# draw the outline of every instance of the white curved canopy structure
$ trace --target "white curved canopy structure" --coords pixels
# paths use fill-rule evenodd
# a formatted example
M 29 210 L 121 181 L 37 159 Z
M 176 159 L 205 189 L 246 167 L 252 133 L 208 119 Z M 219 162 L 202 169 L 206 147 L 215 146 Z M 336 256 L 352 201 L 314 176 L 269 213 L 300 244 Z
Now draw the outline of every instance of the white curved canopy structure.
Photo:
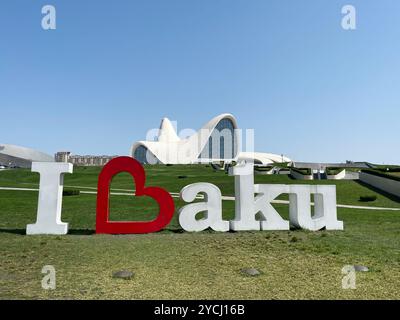
M 170 120 L 167 118 L 162 119 L 160 127 L 155 137 L 155 141 L 138 141 L 133 144 L 130 153 L 132 157 L 145 164 L 154 164 L 158 163 L 167 164 L 182 164 L 205 163 L 216 161 L 222 161 L 227 162 L 245 160 L 255 160 L 255 164 L 264 165 L 276 162 L 290 162 L 288 158 L 278 155 L 263 153 L 240 152 L 240 135 L 238 131 L 237 122 L 233 115 L 229 114 L 222 114 L 213 118 L 198 131 L 185 138 L 180 138 L 176 132 Z
M 282 163 L 291 162 L 291 159 L 282 155 L 278 155 L 270 153 L 250 152 L 240 152 L 238 161 L 242 160 L 253 161 L 255 165 L 266 165 L 276 163 Z
M 45 162 L 54 162 L 54 158 L 51 156 L 39 151 L 32 149 L 24 147 L 14 145 L 6 144 L 0 144 L 0 164 L 9 167 L 17 167 L 30 168 L 32 161 Z

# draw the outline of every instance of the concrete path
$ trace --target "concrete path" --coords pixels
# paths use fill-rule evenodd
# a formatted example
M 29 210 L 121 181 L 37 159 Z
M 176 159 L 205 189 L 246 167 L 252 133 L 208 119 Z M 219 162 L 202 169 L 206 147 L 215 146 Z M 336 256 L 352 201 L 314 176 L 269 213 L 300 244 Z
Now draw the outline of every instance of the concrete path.
M 337 204 L 337 208 L 347 208 L 354 209 L 369 210 L 400 211 L 400 208 L 373 207 L 371 206 L 361 206 L 347 205 Z M 83 189 L 96 190 L 96 191 L 90 191 L 80 190 L 80 193 L 85 194 L 97 194 L 97 190 L 98 189 L 93 187 L 71 186 L 63 186 L 66 188 L 72 188 Z M 110 192 L 111 195 L 132 196 L 135 190 L 121 189 L 114 189 L 114 188 L 110 190 L 124 191 L 126 192 Z M 0 190 L 21 191 L 39 191 L 39 189 L 31 188 L 26 188 L 4 187 L 0 187 Z M 289 204 L 289 201 L 285 200 L 274 200 L 270 203 L 281 204 Z M 236 197 L 230 196 L 222 196 L 222 200 L 229 201 L 234 201 Z M 170 192 L 171 196 L 175 198 L 179 198 L 179 193 L 174 193 Z M 198 199 L 204 199 L 204 195 L 200 195 L 195 198 Z M 312 202 L 311 205 L 315 205 Z

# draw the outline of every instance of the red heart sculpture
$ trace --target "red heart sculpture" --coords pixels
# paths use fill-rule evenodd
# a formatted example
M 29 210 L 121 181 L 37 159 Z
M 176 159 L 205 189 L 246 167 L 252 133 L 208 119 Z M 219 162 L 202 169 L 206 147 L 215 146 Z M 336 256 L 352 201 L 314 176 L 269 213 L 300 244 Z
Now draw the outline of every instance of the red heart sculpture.
M 97 200 L 96 233 L 117 234 L 125 234 L 148 233 L 159 231 L 167 225 L 172 219 L 174 212 L 174 202 L 170 194 L 164 189 L 157 187 L 145 187 L 145 171 L 141 164 L 136 160 L 130 157 L 123 156 L 115 158 L 108 162 L 104 167 L 99 176 L 98 183 Z M 133 176 L 136 187 L 135 196 L 148 196 L 154 199 L 159 204 L 159 213 L 156 219 L 149 221 L 109 221 L 109 206 L 110 186 L 113 176 L 121 172 L 128 172 Z

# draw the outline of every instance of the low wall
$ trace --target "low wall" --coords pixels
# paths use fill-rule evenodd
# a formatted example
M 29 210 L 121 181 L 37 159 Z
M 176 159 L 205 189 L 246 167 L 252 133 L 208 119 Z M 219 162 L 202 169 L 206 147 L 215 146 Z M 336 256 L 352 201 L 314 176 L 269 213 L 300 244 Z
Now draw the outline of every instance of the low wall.
M 393 180 L 389 178 L 385 178 L 383 177 L 370 174 L 364 172 L 360 172 L 359 177 L 360 181 L 361 181 L 376 188 L 396 196 L 400 198 L 400 181 Z
M 254 173 L 258 175 L 272 175 L 274 172 L 274 168 L 271 169 L 267 171 L 265 170 L 258 170 L 254 169 Z
M 346 175 L 346 170 L 344 169 L 335 175 L 327 175 L 327 179 L 330 180 L 340 180 L 345 179 Z
M 346 170 L 346 175 L 344 179 L 347 180 L 358 180 L 359 178 L 359 172 L 353 172 L 351 171 L 347 172 Z
M 290 170 L 290 175 L 294 178 L 298 180 L 313 180 L 313 175 L 304 175 L 294 170 Z

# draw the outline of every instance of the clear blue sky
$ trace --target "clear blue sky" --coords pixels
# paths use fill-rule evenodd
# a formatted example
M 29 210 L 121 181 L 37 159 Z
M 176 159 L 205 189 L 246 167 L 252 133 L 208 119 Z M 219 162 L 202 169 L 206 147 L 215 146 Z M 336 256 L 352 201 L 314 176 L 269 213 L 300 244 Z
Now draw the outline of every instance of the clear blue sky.
M 233 112 L 242 128 L 255 128 L 256 151 L 282 153 L 298 161 L 325 161 L 364 160 L 380 163 L 400 163 L 400 1 L 396 0 L 275 0 L 158 0 L 102 1 L 52 0 L 40 1 L 2 0 L 0 4 L 0 142 L 31 147 L 51 154 L 59 150 L 69 150 L 76 154 L 127 154 L 133 141 L 144 139 L 147 129 L 158 127 L 162 116 L 178 121 L 179 128 L 199 128 L 212 117 L 223 112 Z M 341 28 L 341 7 L 348 3 L 357 8 L 357 31 L 346 31 Z M 44 31 L 41 27 L 42 5 L 53 4 L 57 11 L 57 30 Z

